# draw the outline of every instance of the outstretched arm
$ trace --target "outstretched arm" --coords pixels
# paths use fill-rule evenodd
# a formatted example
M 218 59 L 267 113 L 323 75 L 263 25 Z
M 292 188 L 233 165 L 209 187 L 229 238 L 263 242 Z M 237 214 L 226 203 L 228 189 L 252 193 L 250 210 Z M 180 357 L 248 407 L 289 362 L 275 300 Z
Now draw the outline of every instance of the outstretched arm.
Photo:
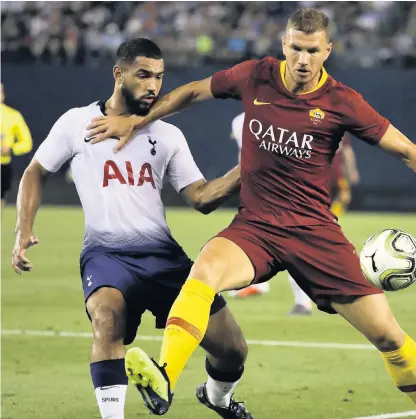
M 204 214 L 208 214 L 215 210 L 232 195 L 239 190 L 241 182 L 240 175 L 240 166 L 238 165 L 223 176 L 210 181 L 203 179 L 197 181 L 189 185 L 181 190 L 181 195 L 184 196 L 189 205 Z
M 117 136 L 120 140 L 115 149 L 116 151 L 123 147 L 129 140 L 133 131 L 138 130 L 152 122 L 177 113 L 187 108 L 196 103 L 214 98 L 211 91 L 211 77 L 199 81 L 195 81 L 179 87 L 158 100 L 152 108 L 147 116 L 131 115 L 127 117 L 113 116 L 100 117 L 94 118 L 91 124 L 87 127 L 89 137 L 94 137 L 91 143 L 94 144 L 112 136 Z M 116 130 L 112 125 L 116 124 Z
M 370 144 L 377 145 L 385 151 L 401 159 L 411 169 L 416 173 L 416 145 L 390 123 L 387 119 L 382 116 L 364 100 L 362 96 L 351 89 L 345 91 L 347 100 L 345 102 L 346 106 L 344 109 L 344 120 L 347 131 Z
M 147 116 L 143 117 L 135 115 L 129 116 L 103 116 L 93 119 L 92 123 L 87 126 L 89 137 L 96 137 L 90 142 L 94 144 L 111 137 L 118 137 L 119 141 L 114 149 L 115 152 L 121 149 L 129 141 L 134 130 L 140 129 L 152 122 L 181 111 L 196 103 L 215 98 L 227 98 L 242 99 L 248 79 L 257 61 L 251 60 L 239 64 L 229 69 L 218 72 L 211 77 L 198 81 L 191 82 L 176 89 L 166 95 L 157 101 Z
M 21 180 L 17 197 L 17 222 L 15 231 L 16 239 L 12 255 L 12 266 L 16 273 L 21 274 L 21 271 L 29 271 L 33 268 L 31 262 L 26 258 L 25 253 L 28 248 L 40 242 L 39 239 L 33 235 L 33 227 L 36 215 L 41 202 L 43 187 L 43 183 L 48 173 L 35 158 L 34 158 L 25 171 Z
M 397 129 L 392 125 L 390 124 L 387 130 L 378 144 L 383 150 L 399 158 L 411 169 L 416 173 L 416 145 Z
M 179 87 L 158 100 L 147 116 L 143 118 L 133 115 L 129 117 L 133 121 L 134 129 L 138 129 L 150 123 L 179 112 L 189 107 L 194 104 L 213 98 L 211 90 L 211 77 L 201 80 L 195 81 Z

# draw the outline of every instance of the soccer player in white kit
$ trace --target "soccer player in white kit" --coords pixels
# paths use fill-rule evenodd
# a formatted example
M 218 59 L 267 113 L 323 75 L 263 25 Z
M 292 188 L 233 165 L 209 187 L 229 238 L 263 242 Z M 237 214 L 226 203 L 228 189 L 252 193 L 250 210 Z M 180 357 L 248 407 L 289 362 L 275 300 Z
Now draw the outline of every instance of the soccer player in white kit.
M 166 222 L 161 192 L 165 177 L 194 208 L 204 213 L 210 213 L 239 188 L 240 178 L 238 166 L 224 176 L 207 182 L 195 164 L 184 136 L 177 127 L 159 120 L 136 133 L 137 140 L 118 153 L 112 153 L 117 138 L 93 146 L 85 128 L 93 117 L 103 115 L 146 114 L 160 93 L 164 68 L 162 54 L 158 46 L 148 39 L 138 38 L 124 43 L 119 47 L 113 73 L 115 81 L 114 92 L 110 99 L 71 109 L 58 119 L 23 175 L 18 194 L 16 240 L 12 258 L 13 269 L 18 273 L 32 270 L 32 265 L 25 255 L 26 249 L 40 242 L 33 232 L 34 219 L 41 202 L 42 183 L 47 174 L 56 172 L 67 161 L 71 161 L 72 176 L 85 213 L 85 229 L 84 244 L 80 259 L 81 274 L 87 313 L 92 323 L 93 337 L 90 369 L 97 400 L 102 418 L 123 419 L 129 371 L 129 353 L 125 353 L 125 346 L 134 340 L 143 312 L 149 310 L 156 317 L 156 328 L 163 328 L 171 307 L 190 271 L 192 262 L 172 236 Z M 240 329 L 221 295 L 217 295 L 212 306 L 208 331 L 200 345 L 207 351 L 206 366 L 209 380 L 197 388 L 198 400 L 224 418 L 253 419 L 245 407 L 232 398 L 232 393 L 243 373 L 247 350 L 247 345 Z M 152 394 L 137 384 L 148 408 L 154 413 L 161 414 L 152 403 Z
M 289 314 L 294 315 L 310 315 L 312 312 L 312 302 L 308 296 L 299 286 L 293 278 L 289 275 L 288 277 L 291 287 L 295 302 L 293 307 Z M 266 294 L 270 291 L 270 282 L 265 282 L 263 283 L 255 284 L 238 291 L 229 291 L 229 295 L 233 297 L 245 298 L 251 296 Z M 242 144 L 242 139 L 244 119 L 245 114 L 241 113 L 234 118 L 232 122 L 232 128 L 231 137 L 236 143 L 238 147 L 238 158 L 240 162 L 240 155 Z

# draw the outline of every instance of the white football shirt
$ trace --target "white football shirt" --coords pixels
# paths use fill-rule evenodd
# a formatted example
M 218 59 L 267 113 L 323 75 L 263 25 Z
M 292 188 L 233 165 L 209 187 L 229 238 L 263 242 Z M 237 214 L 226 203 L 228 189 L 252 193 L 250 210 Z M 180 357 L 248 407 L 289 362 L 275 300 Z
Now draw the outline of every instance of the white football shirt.
M 203 177 L 192 156 L 185 138 L 181 130 L 170 124 L 160 121 L 155 122 L 136 133 L 133 139 L 120 151 L 115 155 L 112 150 L 118 140 L 112 139 L 93 145 L 87 137 L 86 127 L 94 117 L 103 115 L 101 108 L 102 102 L 95 102 L 88 106 L 71 109 L 59 118 L 34 156 L 47 171 L 56 172 L 66 161 L 71 160 L 72 175 L 85 215 L 85 227 L 84 248 L 92 248 L 96 247 L 134 252 L 135 254 L 148 253 L 152 250 L 177 251 L 180 247 L 172 237 L 166 222 L 165 212 L 161 197 L 161 191 L 165 177 L 170 182 L 177 192 Z

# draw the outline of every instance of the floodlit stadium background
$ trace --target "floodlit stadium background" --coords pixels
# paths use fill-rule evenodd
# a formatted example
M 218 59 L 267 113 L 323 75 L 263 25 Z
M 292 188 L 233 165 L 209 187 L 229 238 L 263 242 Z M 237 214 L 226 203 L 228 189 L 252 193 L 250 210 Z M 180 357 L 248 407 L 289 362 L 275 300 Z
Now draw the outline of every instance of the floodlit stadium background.
M 117 47 L 123 40 L 139 36 L 148 37 L 159 43 L 165 54 L 166 72 L 163 92 L 168 91 L 183 83 L 202 78 L 247 58 L 271 55 L 280 57 L 280 40 L 288 15 L 299 6 L 314 6 L 323 9 L 335 22 L 334 51 L 326 67 L 334 77 L 358 90 L 372 105 L 415 142 L 416 4 L 411 2 L 49 2 L 2 2 L 2 79 L 6 94 L 6 103 L 22 112 L 32 132 L 35 151 L 56 119 L 69 108 L 108 98 L 112 92 L 112 58 Z M 40 210 L 35 228 L 42 244 L 28 252 L 36 267 L 32 273 L 17 277 L 9 266 L 15 219 L 14 202 L 18 181 L 32 154 L 14 159 L 15 178 L 8 205 L 2 216 L 2 417 L 12 419 L 98 418 L 98 412 L 89 375 L 88 359 L 90 326 L 84 312 L 78 262 L 83 233 L 83 217 L 73 184 L 67 180 L 65 167 L 47 183 L 44 199 L 48 206 Z M 250 300 L 229 302 L 251 345 L 245 374 L 236 396 L 246 401 L 257 419 L 345 419 L 409 411 L 415 408 L 391 383 L 378 356 L 356 332 L 338 317 L 315 312 L 311 318 L 287 317 L 293 301 L 285 274 L 280 274 L 272 283 L 272 294 Z M 369 235 L 382 228 L 400 228 L 416 235 L 416 186 L 414 175 L 398 161 L 367 145 L 353 140 L 362 182 L 353 189 L 352 211 L 341 219 L 344 231 L 358 249 Z M 228 100 L 207 103 L 169 119 L 184 131 L 197 162 L 206 177 L 213 179 L 237 163 L 237 149 L 229 138 L 232 118 L 242 111 L 241 103 Z M 205 217 L 185 207 L 168 186 L 164 193 L 173 235 L 194 258 L 204 242 L 230 222 L 238 199 L 232 200 L 228 208 Z M 193 358 L 180 382 L 169 418 L 178 419 L 216 417 L 195 402 L 194 387 L 204 379 L 203 354 L 200 350 Z M 388 296 L 402 328 L 416 337 L 415 309 L 416 285 L 406 290 Z M 158 353 L 160 342 L 151 340 L 161 334 L 154 331 L 152 318 L 147 315 L 139 332 L 144 340 L 139 343 L 155 357 Z M 129 389 L 126 418 L 148 417 L 139 396 Z

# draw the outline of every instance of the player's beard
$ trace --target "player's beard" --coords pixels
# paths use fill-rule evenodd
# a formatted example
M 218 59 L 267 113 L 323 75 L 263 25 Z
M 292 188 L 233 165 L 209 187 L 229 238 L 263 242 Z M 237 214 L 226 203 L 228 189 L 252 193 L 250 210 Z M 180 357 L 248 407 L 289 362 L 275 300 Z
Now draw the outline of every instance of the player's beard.
M 126 86 L 122 86 L 120 90 L 125 102 L 127 109 L 128 113 L 143 116 L 147 115 L 155 102 L 157 98 L 150 104 L 144 102 L 139 99 L 136 99 L 133 93 Z

